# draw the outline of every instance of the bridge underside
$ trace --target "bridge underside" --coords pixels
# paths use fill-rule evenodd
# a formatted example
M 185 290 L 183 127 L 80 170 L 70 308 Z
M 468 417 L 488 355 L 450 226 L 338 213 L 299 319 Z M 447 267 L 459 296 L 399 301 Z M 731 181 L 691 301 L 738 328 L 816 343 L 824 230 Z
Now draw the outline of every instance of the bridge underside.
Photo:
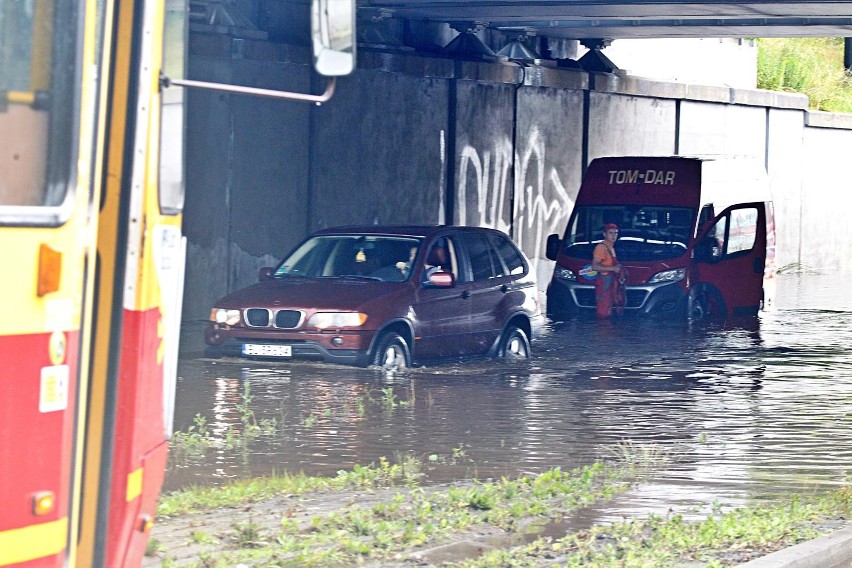
M 388 18 L 399 18 L 411 21 L 457 24 L 472 24 L 508 32 L 567 39 L 602 38 L 606 39 L 680 37 L 842 37 L 852 35 L 852 2 L 776 1 L 754 2 L 723 1 L 713 2 L 690 1 L 676 2 L 660 2 L 641 0 L 604 1 L 590 0 L 557 1 L 537 0 L 358 0 L 359 16 L 375 21 Z

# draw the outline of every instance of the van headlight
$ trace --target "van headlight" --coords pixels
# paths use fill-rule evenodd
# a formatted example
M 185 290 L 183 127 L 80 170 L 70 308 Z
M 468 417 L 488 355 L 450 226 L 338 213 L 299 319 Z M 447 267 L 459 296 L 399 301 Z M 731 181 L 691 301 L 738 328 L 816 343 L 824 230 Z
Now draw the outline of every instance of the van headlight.
M 240 320 L 240 311 L 236 309 L 212 308 L 210 315 L 210 320 L 219 324 L 224 324 L 232 326 L 238 324 Z
M 577 280 L 576 276 L 573 271 L 565 267 L 557 266 L 554 271 L 554 275 L 557 280 L 568 281 L 575 281 Z
M 312 315 L 307 322 L 307 326 L 319 329 L 331 329 L 351 327 L 359 327 L 365 323 L 367 319 L 367 315 L 359 312 L 319 312 Z
M 656 274 L 649 279 L 648 284 L 667 283 L 671 283 L 681 281 L 685 276 L 686 272 L 686 268 L 679 268 L 670 270 L 663 271 Z

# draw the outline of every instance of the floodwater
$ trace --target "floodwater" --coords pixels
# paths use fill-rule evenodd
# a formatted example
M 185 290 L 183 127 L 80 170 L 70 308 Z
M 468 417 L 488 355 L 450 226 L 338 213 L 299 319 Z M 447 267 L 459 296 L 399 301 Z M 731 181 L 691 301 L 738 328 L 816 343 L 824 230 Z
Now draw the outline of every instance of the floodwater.
M 779 275 L 776 309 L 754 318 L 713 327 L 628 319 L 606 323 L 582 320 L 553 325 L 533 346 L 533 359 L 517 362 L 482 360 L 426 366 L 399 373 L 302 362 L 253 362 L 182 356 L 178 373 L 175 430 L 198 429 L 196 414 L 204 418 L 212 445 L 197 453 L 172 450 L 165 489 L 218 484 L 236 478 L 284 472 L 329 475 L 354 466 L 416 458 L 428 482 L 534 474 L 557 466 L 565 470 L 622 455 L 665 458 L 668 463 L 611 509 L 613 516 L 635 508 L 657 510 L 713 503 L 739 506 L 751 500 L 841 484 L 852 467 L 852 291 L 837 274 Z

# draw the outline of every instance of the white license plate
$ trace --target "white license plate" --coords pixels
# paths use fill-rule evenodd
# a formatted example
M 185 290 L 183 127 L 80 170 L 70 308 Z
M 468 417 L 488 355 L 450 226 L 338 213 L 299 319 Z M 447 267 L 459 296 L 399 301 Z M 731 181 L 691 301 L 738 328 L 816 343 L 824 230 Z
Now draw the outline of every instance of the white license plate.
M 292 347 L 288 345 L 274 345 L 252 344 L 244 344 L 242 350 L 244 355 L 279 357 L 292 357 Z

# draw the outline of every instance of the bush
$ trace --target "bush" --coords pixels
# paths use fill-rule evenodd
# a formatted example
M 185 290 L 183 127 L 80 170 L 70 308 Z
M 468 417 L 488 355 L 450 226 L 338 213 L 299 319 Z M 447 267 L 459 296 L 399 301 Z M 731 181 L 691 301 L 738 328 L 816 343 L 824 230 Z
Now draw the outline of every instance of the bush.
M 843 38 L 766 38 L 758 40 L 758 88 L 781 91 L 802 93 L 809 97 L 811 109 L 834 112 L 852 112 L 852 80 L 843 65 L 844 49 Z

